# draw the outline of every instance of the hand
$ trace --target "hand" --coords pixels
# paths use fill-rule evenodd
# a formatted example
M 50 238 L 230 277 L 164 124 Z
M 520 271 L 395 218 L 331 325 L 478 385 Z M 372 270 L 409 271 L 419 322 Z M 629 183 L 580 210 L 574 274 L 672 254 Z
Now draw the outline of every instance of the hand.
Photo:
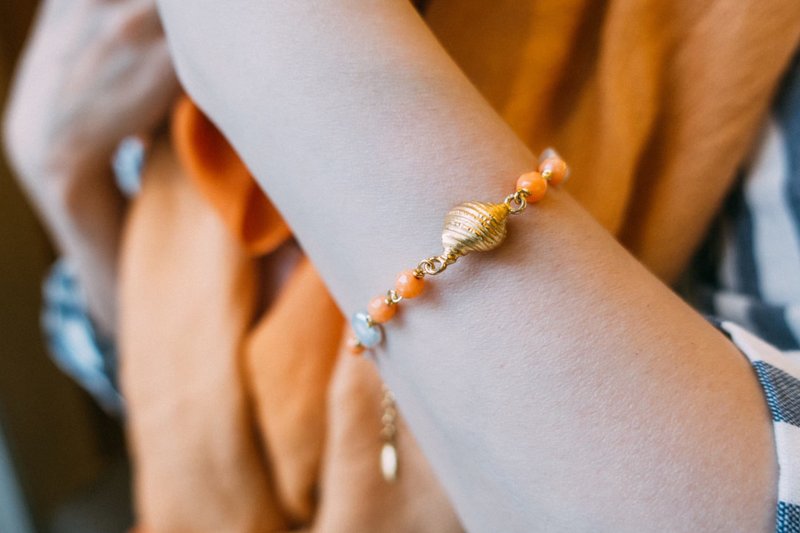
M 111 177 L 111 157 L 120 140 L 131 134 L 148 133 L 163 119 L 178 90 L 177 84 L 153 0 L 45 0 L 21 59 L 4 119 L 6 148 L 17 173 L 60 251 L 75 267 L 91 313 L 105 335 L 115 331 L 117 256 L 124 211 L 123 200 Z
M 8 152 L 21 178 L 35 189 L 50 177 L 103 175 L 86 170 L 107 166 L 114 149 L 121 139 L 132 134 L 148 132 L 163 119 L 178 89 L 154 2 L 149 0 L 47 0 L 41 9 L 17 72 L 5 117 L 5 139 Z

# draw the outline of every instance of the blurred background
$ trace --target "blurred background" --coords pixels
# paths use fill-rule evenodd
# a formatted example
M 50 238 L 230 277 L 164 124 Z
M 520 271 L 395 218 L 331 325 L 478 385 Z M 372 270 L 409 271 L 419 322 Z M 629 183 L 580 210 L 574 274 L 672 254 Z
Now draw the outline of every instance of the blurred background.
M 0 335 L 0 533 L 67 532 L 84 533 L 126 531 L 132 523 L 128 467 L 120 424 L 106 416 L 81 389 L 57 369 L 47 356 L 39 324 L 41 282 L 54 256 L 47 238 L 11 176 L 4 153 L 0 157 Z M 0 103 L 5 101 L 12 72 L 38 3 L 32 0 L 14 0 L 0 3 Z

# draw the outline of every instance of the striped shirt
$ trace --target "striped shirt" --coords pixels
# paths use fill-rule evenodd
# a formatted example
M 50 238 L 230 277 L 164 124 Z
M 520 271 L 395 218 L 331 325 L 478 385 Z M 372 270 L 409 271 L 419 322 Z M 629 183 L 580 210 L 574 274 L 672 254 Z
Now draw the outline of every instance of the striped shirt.
M 785 533 L 800 533 L 800 54 L 786 73 L 751 160 L 742 170 L 738 184 L 727 200 L 688 277 L 686 296 L 702 311 L 721 320 L 718 325 L 751 361 L 772 416 L 780 471 L 779 477 L 776 532 Z

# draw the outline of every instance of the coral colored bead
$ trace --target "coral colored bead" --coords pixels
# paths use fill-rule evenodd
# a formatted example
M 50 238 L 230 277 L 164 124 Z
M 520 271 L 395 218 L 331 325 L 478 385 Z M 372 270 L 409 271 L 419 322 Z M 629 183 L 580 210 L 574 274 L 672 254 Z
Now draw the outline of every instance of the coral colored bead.
M 549 179 L 552 184 L 556 186 L 563 182 L 568 173 L 568 168 L 566 163 L 560 158 L 551 157 L 544 160 L 539 167 L 539 172 L 544 175 L 549 174 Z
M 351 354 L 355 355 L 359 355 L 364 352 L 365 348 L 358 340 L 355 336 L 352 335 L 347 338 L 346 344 L 347 348 Z
M 396 290 L 398 294 L 404 298 L 410 299 L 416 297 L 423 291 L 424 285 L 424 280 L 413 275 L 413 271 L 408 270 L 401 273 L 396 280 Z
M 516 185 L 518 190 L 524 190 L 529 193 L 526 199 L 529 203 L 537 202 L 543 198 L 547 191 L 548 184 L 546 179 L 538 172 L 535 171 L 526 173 L 520 176 Z
M 388 305 L 386 301 L 386 297 L 382 296 L 378 296 L 371 300 L 368 305 L 368 312 L 373 321 L 377 323 L 384 323 L 389 321 L 395 314 L 397 310 L 397 304 Z

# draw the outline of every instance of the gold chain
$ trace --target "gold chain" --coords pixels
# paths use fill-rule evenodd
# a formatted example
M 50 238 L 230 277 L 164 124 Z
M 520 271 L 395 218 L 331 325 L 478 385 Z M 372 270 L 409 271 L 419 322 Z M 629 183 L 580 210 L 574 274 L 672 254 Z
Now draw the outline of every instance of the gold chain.
M 391 483 L 396 481 L 398 473 L 399 459 L 396 442 L 397 430 L 397 410 L 394 395 L 386 384 L 383 384 L 382 389 L 383 396 L 381 401 L 382 413 L 381 421 L 382 425 L 381 435 L 383 440 L 380 457 L 381 472 L 385 480 Z

